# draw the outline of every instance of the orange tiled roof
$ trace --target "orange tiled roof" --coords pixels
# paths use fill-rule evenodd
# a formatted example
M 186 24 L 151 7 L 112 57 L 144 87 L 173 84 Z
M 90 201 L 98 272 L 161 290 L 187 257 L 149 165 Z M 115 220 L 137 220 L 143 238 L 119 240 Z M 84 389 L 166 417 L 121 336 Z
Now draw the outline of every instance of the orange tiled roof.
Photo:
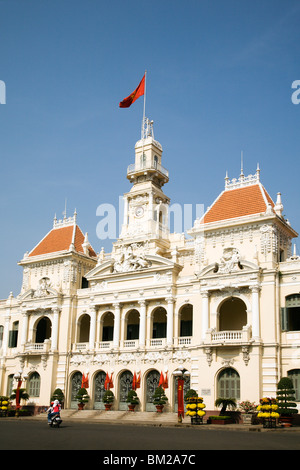
M 70 225 L 65 227 L 53 228 L 29 254 L 30 257 L 35 256 L 53 253 L 63 251 L 69 250 L 71 244 L 73 239 L 73 233 L 75 229 L 75 235 L 74 244 L 76 252 L 84 253 L 82 245 L 84 241 L 84 236 L 80 228 L 76 225 Z M 92 248 L 93 247 L 89 247 L 89 256 L 96 256 L 96 254 Z
M 223 191 L 214 203 L 208 210 L 204 216 L 203 222 L 208 223 L 252 215 L 265 212 L 267 208 L 267 203 L 270 203 L 272 207 L 274 207 L 274 203 L 266 191 L 261 184 L 254 184 L 252 185 Z

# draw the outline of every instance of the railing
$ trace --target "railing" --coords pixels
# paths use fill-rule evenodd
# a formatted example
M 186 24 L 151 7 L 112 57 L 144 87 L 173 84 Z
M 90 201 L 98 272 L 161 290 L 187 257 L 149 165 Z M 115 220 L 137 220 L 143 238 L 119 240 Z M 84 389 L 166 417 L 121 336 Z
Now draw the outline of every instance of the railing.
M 138 339 L 137 341 L 135 340 L 127 340 L 123 341 L 123 347 L 126 348 L 134 349 L 137 348 L 138 344 Z
M 149 340 L 150 344 L 149 343 L 150 347 L 164 347 L 166 344 L 166 338 L 158 338 L 154 339 L 151 339 Z
M 44 350 L 44 343 L 27 343 L 25 346 L 25 351 L 29 351 L 33 350 L 36 351 L 40 351 Z
M 242 330 L 236 330 L 216 331 L 216 329 L 212 329 L 207 331 L 205 342 L 206 344 L 211 343 L 220 343 L 224 344 L 241 343 L 245 343 L 250 341 L 251 337 L 251 327 L 247 325 L 242 328 Z
M 129 165 L 127 169 L 127 175 L 128 175 L 135 172 L 141 172 L 145 170 L 154 170 L 159 172 L 168 177 L 169 177 L 169 171 L 166 169 L 161 165 L 157 163 L 157 164 L 147 162 L 142 165 L 138 165 L 134 164 Z
M 192 338 L 190 337 L 179 337 L 178 340 L 178 345 L 191 345 L 191 342 Z
M 29 352 L 35 353 L 38 352 L 48 352 L 50 348 L 51 344 L 51 341 L 48 339 L 47 338 L 44 342 L 40 343 L 33 343 L 29 342 L 24 345 L 24 352 L 28 353 Z
M 216 342 L 225 341 L 231 341 L 229 342 L 237 341 L 241 341 L 242 339 L 242 331 L 222 331 L 220 332 L 212 333 L 211 337 L 212 341 L 218 341 Z
M 75 351 L 78 351 L 87 350 L 89 346 L 89 343 L 85 342 L 80 342 L 82 343 L 74 343 L 72 348 L 74 352 Z

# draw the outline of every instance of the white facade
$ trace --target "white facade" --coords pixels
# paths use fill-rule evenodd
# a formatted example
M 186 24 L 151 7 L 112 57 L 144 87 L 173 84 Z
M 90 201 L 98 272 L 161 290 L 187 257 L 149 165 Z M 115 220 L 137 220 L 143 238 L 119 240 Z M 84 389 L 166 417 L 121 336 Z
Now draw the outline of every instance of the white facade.
M 0 301 L 0 330 L 1 346 L 0 395 L 7 395 L 16 384 L 11 377 L 19 371 L 28 376 L 26 385 L 30 395 L 30 402 L 38 406 L 47 406 L 52 392 L 60 387 L 66 396 L 65 407 L 75 407 L 74 392 L 81 384 L 81 374 L 89 374 L 89 408 L 102 409 L 101 399 L 106 374 L 113 378 L 114 409 L 126 409 L 125 394 L 131 386 L 133 373 L 141 376 L 141 387 L 137 390 L 141 411 L 154 411 L 151 398 L 162 371 L 168 380 L 167 395 L 169 399 L 167 410 L 176 411 L 176 388 L 172 373 L 179 365 L 190 371 L 190 383 L 185 386 L 196 390 L 203 398 L 208 410 L 213 410 L 215 399 L 223 395 L 257 402 L 264 396 L 276 396 L 276 384 L 283 375 L 293 378 L 300 402 L 300 258 L 292 251 L 292 239 L 298 235 L 283 216 L 280 193 L 275 204 L 261 184 L 259 168 L 254 175 L 230 181 L 226 176 L 224 190 L 216 199 L 203 217 L 196 220 L 187 238 L 182 234 L 169 233 L 168 218 L 170 199 L 164 194 L 163 187 L 168 181 L 168 172 L 162 165 L 162 147 L 154 138 L 151 124 L 148 120 L 149 132 L 135 147 L 135 162 L 128 167 L 127 177 L 132 184 L 131 190 L 125 194 L 124 222 L 120 236 L 109 255 L 102 251 L 96 254 L 77 225 L 76 216 L 60 221 L 55 220 L 53 227 L 43 240 L 19 262 L 23 272 L 23 283 L 20 295 Z

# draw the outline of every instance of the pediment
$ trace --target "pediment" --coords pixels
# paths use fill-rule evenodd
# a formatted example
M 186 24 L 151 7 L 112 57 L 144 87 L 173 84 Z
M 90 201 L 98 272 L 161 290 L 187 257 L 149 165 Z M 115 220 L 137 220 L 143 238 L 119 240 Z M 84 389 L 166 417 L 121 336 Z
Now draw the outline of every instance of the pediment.
M 51 282 L 49 278 L 45 277 L 44 277 L 40 279 L 37 289 L 30 289 L 26 291 L 22 294 L 18 296 L 19 301 L 20 300 L 26 300 L 30 299 L 30 300 L 43 298 L 41 299 L 44 299 L 50 297 L 56 297 L 61 296 L 61 293 L 60 293 L 55 289 L 51 286 Z
M 90 281 L 104 277 L 108 277 L 127 276 L 131 274 L 137 275 L 137 274 L 163 270 L 171 270 L 175 269 L 178 271 L 182 269 L 182 267 L 170 260 L 159 255 L 147 255 L 145 256 L 135 257 L 128 260 L 123 258 L 116 259 L 112 258 L 98 265 L 84 276 Z
M 197 272 L 197 277 L 202 277 L 214 275 L 217 276 L 230 275 L 234 275 L 241 274 L 247 272 L 257 272 L 260 270 L 259 266 L 254 263 L 247 260 L 239 260 L 239 262 L 231 264 L 219 266 L 221 265 L 217 262 L 211 264 L 202 269 L 198 274 Z
M 30 289 L 23 293 L 18 296 L 18 300 L 32 300 L 40 298 L 44 299 L 50 297 L 57 297 L 62 295 L 56 290 L 52 288 L 48 288 L 47 291 L 40 291 L 37 289 Z

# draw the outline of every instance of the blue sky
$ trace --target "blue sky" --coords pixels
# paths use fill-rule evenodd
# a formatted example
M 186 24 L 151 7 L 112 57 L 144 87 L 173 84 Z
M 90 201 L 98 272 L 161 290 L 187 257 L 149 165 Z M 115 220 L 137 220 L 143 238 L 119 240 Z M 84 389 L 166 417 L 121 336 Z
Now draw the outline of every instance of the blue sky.
M 300 41 L 300 4 L 298 0 L 171 0 L 110 0 L 0 0 L 0 79 L 6 83 L 6 105 L 0 105 L 0 147 L 1 169 L 0 199 L 1 237 L 0 298 L 7 298 L 11 290 L 17 296 L 21 286 L 21 269 L 16 263 L 52 228 L 54 214 L 62 218 L 66 198 L 68 217 L 77 209 L 79 226 L 88 233 L 90 241 L 98 253 L 103 245 L 110 252 L 111 242 L 99 240 L 96 234 L 97 223 L 96 208 L 104 202 L 118 206 L 119 196 L 131 189 L 126 174 L 127 165 L 134 162 L 134 144 L 139 139 L 144 99 L 137 100 L 129 109 L 119 109 L 118 103 L 136 87 L 147 69 L 146 115 L 153 120 L 155 137 L 163 146 L 163 165 L 170 171 L 170 182 L 164 188 L 172 203 L 210 205 L 223 189 L 226 169 L 230 178 L 239 177 L 241 150 L 244 156 L 244 174 L 254 173 L 259 162 L 261 170 L 261 180 L 273 199 L 281 192 L 286 216 L 296 230 L 300 233 L 299 182 L 299 138 L 300 106 L 292 103 L 292 81 L 300 79 L 299 45 Z

